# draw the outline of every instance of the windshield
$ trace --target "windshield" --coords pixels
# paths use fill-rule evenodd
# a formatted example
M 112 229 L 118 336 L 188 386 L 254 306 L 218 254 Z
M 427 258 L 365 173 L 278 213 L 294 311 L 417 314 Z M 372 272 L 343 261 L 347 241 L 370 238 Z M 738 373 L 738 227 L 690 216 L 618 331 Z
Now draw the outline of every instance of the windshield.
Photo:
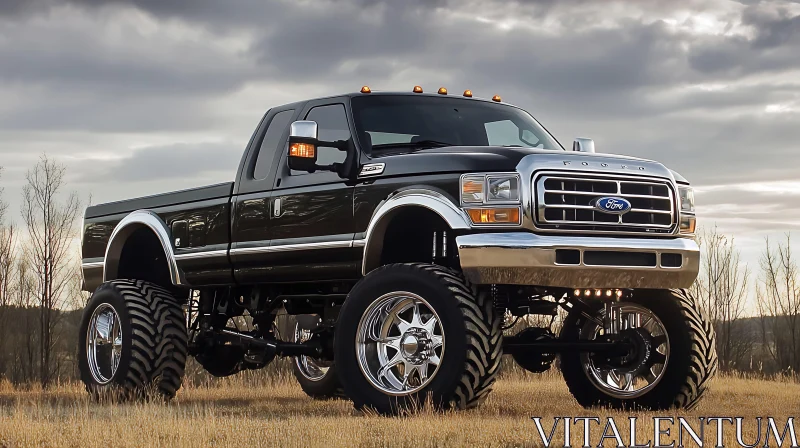
M 382 95 L 366 95 L 352 98 L 352 107 L 355 125 L 361 145 L 366 152 L 378 156 L 389 152 L 394 153 L 425 148 L 449 146 L 508 146 L 563 150 L 556 140 L 527 112 L 512 106 L 462 98 L 444 98 L 420 96 Z

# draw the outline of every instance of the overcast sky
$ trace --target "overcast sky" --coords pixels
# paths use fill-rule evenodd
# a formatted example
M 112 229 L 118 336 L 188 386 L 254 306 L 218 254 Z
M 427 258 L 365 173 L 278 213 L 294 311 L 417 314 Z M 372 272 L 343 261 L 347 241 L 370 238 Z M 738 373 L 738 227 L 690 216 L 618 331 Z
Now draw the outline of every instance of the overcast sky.
M 354 91 L 366 84 L 378 90 L 409 90 L 417 83 L 429 90 L 444 86 L 455 92 L 468 88 L 483 98 L 498 95 L 530 111 L 567 146 L 575 136 L 594 137 L 598 151 L 657 159 L 687 177 L 696 187 L 701 221 L 734 235 L 743 250 L 743 259 L 755 267 L 764 236 L 797 230 L 800 225 L 800 4 L 793 2 L 706 0 L 569 1 L 447 0 L 343 1 L 185 0 L 0 0 L 0 166 L 5 167 L 0 183 L 12 217 L 18 221 L 19 197 L 24 175 L 43 151 L 67 164 L 70 187 L 97 203 L 233 179 L 241 152 L 260 118 L 269 107 L 305 98 Z

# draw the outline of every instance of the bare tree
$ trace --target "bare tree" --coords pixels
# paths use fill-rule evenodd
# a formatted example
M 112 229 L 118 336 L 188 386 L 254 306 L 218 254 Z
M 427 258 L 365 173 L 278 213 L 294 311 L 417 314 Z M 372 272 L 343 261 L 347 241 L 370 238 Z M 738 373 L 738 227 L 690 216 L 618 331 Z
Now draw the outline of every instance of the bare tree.
M 1 224 L 4 220 L 6 211 L 7 211 L 7 205 L 8 204 L 3 201 L 2 196 L 4 191 L 3 187 L 0 187 L 0 222 Z M 0 166 L 0 177 L 2 177 L 2 174 L 3 168 L 4 167 Z
M 71 258 L 70 251 L 75 234 L 74 225 L 79 211 L 79 201 L 76 193 L 71 193 L 62 201 L 60 197 L 64 186 L 65 167 L 57 162 L 43 155 L 33 169 L 28 171 L 26 175 L 27 183 L 23 188 L 22 214 L 29 236 L 24 252 L 30 267 L 36 277 L 36 294 L 39 310 L 39 380 L 44 388 L 48 386 L 57 374 L 53 350 L 55 343 L 55 332 L 60 314 L 59 309 L 66 299 L 73 272 L 70 268 Z
M 771 244 L 769 238 L 766 239 L 766 246 L 760 262 L 762 276 L 757 294 L 763 341 L 766 349 L 776 364 L 777 369 L 786 372 L 797 373 L 800 368 L 800 283 L 798 283 L 798 267 L 791 250 L 791 236 L 787 233 L 785 241 L 774 248 Z
M 700 234 L 699 240 L 702 250 L 701 272 L 693 288 L 695 294 L 699 299 L 714 324 L 717 335 L 717 347 L 721 369 L 728 370 L 735 368 L 742 368 L 751 352 L 755 336 L 742 325 L 742 319 L 747 303 L 750 272 L 749 267 L 740 265 L 740 252 L 735 246 L 734 239 L 721 234 L 715 226 L 711 231 Z
M 38 331 L 37 306 L 38 300 L 36 296 L 37 290 L 37 280 L 29 266 L 29 262 L 24 258 L 19 258 L 14 269 L 16 278 L 13 290 L 13 304 L 18 312 L 17 320 L 14 324 L 14 331 L 9 336 L 9 342 L 12 347 L 10 351 L 12 382 L 19 384 L 30 383 L 36 379 L 38 368 L 39 336 Z
M 12 275 L 14 248 L 14 230 L 12 226 L 5 223 L 5 216 L 7 209 L 7 204 L 2 197 L 3 190 L 0 186 L 0 377 L 2 377 L 6 371 L 7 367 L 7 359 L 5 355 L 6 350 L 8 325 L 7 320 L 8 307 L 10 303 L 10 291 L 12 283 Z M 0 174 L 2 174 L 2 167 L 0 167 Z
M 0 187 L 0 325 L 5 322 L 2 319 L 2 314 L 7 304 L 8 297 L 7 292 L 9 280 L 5 267 L 7 262 L 8 255 L 11 251 L 13 238 L 13 230 L 7 227 L 5 221 L 5 216 L 7 209 L 7 203 L 2 199 L 3 189 L 4 188 Z M 0 177 L 2 174 L 2 167 L 0 167 Z
M 7 207 L 7 203 L 3 201 L 2 197 L 3 189 L 0 187 L 0 314 L 4 311 L 9 302 L 10 287 L 12 283 L 12 271 L 14 260 L 14 226 L 6 223 L 5 218 Z M 3 323 L 2 314 L 0 315 L 0 323 Z M 2 167 L 0 167 L 0 175 L 2 172 Z

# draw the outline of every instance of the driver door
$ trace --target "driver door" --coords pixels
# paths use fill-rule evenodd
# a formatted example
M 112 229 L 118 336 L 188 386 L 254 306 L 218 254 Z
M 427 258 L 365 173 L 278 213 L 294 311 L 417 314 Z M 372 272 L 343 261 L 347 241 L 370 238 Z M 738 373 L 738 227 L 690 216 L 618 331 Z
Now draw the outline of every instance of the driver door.
M 358 278 L 360 271 L 361 249 L 352 247 L 354 233 L 353 202 L 354 185 L 333 172 L 320 170 L 312 173 L 289 170 L 287 159 L 287 147 L 282 153 L 272 193 L 272 212 L 270 216 L 270 270 L 266 273 L 269 280 L 282 281 L 325 280 Z M 345 101 L 332 99 L 307 103 L 298 120 L 314 120 L 318 126 L 318 138 L 323 141 L 350 140 L 352 134 Z M 319 146 L 317 164 L 326 165 L 336 162 L 344 162 L 346 153 L 335 148 Z

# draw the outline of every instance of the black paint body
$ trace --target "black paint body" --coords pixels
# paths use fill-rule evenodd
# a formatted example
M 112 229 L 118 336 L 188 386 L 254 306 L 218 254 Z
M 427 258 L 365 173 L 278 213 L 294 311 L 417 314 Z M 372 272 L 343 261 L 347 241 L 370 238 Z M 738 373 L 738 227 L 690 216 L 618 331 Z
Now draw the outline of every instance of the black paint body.
M 102 261 L 112 232 L 119 221 L 135 210 L 148 210 L 156 213 L 168 226 L 177 262 L 190 286 L 310 282 L 329 280 L 354 280 L 361 276 L 363 249 L 357 242 L 364 239 L 371 217 L 381 202 L 398 190 L 410 187 L 428 188 L 442 192 L 458 205 L 459 175 L 469 172 L 513 171 L 522 157 L 539 151 L 525 148 L 483 146 L 424 149 L 411 153 L 373 157 L 361 150 L 357 138 L 352 140 L 356 161 L 350 161 L 350 175 L 345 179 L 335 172 L 291 173 L 287 165 L 288 125 L 282 130 L 271 158 L 266 177 L 257 180 L 254 175 L 265 134 L 273 118 L 283 111 L 282 119 L 303 120 L 313 107 L 341 103 L 346 111 L 351 132 L 355 136 L 350 100 L 359 93 L 302 102 L 274 108 L 265 114 L 246 148 L 234 182 L 88 207 L 85 213 L 82 254 L 84 264 L 95 263 L 93 268 L 85 269 L 85 289 L 93 290 L 102 280 Z M 358 171 L 362 165 L 377 162 L 385 163 L 385 169 L 380 176 L 358 179 Z M 305 245 L 311 243 L 334 243 L 332 247 L 281 251 L 279 246 Z M 212 251 L 214 256 L 187 258 L 179 255 Z M 275 208 L 279 198 L 280 210 Z M 348 241 L 357 243 L 342 246 Z

